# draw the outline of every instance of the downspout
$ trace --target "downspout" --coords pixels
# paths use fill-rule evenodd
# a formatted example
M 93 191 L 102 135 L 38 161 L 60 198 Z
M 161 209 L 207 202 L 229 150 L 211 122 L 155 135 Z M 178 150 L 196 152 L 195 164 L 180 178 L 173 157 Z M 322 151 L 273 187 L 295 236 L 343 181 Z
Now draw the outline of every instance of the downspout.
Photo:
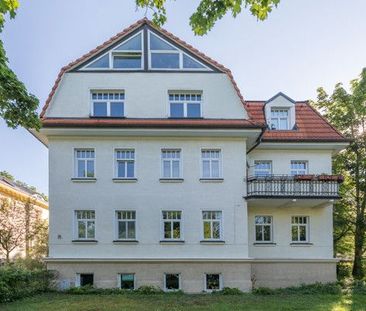
M 266 129 L 266 127 L 263 127 L 261 132 L 257 139 L 256 143 L 248 150 L 246 154 L 247 154 L 247 155 L 257 147 L 259 146 L 262 141 L 262 136 L 263 136 Z

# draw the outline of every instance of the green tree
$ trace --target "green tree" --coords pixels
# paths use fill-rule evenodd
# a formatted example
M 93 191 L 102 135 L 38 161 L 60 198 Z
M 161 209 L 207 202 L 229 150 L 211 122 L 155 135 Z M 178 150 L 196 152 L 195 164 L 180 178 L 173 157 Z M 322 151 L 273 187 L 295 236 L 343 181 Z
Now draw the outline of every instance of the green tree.
M 201 0 L 195 12 L 190 16 L 190 25 L 196 35 L 203 35 L 212 29 L 217 21 L 229 13 L 235 18 L 244 9 L 249 9 L 250 13 L 258 19 L 261 20 L 265 20 L 273 9 L 278 6 L 280 0 Z M 165 23 L 167 19 L 165 5 L 167 0 L 136 0 L 136 6 L 147 10 L 149 9 L 153 11 L 153 21 L 156 25 L 161 26 Z
M 15 128 L 19 125 L 28 128 L 40 129 L 40 122 L 36 110 L 39 103 L 38 99 L 33 95 L 29 93 L 23 83 L 19 81 L 15 73 L 8 67 L 8 60 L 3 46 L 3 43 L 0 39 L 0 115 L 6 122 L 9 127 Z M 2 32 L 4 25 L 6 15 L 9 14 L 10 18 L 14 18 L 19 4 L 18 0 L 0 0 L 0 32 Z
M 325 117 L 341 131 L 351 142 L 347 149 L 340 153 L 335 160 L 335 172 L 346 176 L 343 193 L 344 197 L 339 206 L 343 211 L 337 215 L 338 217 L 337 221 L 341 222 L 344 232 L 343 236 L 346 236 L 347 226 L 352 233 L 354 244 L 354 252 L 353 269 L 352 273 L 355 278 L 361 278 L 365 275 L 362 265 L 362 260 L 366 250 L 366 131 L 366 67 L 358 79 L 351 81 L 349 93 L 340 82 L 336 85 L 332 95 L 328 95 L 323 88 L 318 88 L 318 99 L 315 105 L 318 109 L 324 113 Z

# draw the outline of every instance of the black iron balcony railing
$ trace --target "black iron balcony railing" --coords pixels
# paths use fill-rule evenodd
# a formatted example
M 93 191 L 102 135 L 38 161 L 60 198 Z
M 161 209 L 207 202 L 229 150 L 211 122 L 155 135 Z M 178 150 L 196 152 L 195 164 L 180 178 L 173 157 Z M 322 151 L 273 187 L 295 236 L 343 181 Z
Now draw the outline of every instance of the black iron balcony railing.
M 339 199 L 339 187 L 343 180 L 342 176 L 334 175 L 298 175 L 294 176 L 284 175 L 270 175 L 268 176 L 263 176 L 249 177 L 247 181 L 247 198 L 314 198 Z

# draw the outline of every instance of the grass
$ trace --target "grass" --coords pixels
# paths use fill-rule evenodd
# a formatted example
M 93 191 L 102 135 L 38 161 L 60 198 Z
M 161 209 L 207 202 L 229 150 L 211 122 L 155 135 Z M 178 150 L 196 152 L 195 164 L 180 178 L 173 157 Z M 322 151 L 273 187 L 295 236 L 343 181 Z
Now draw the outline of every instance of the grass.
M 353 293 L 349 292 L 341 294 L 304 294 L 296 293 L 292 294 L 280 293 L 269 295 L 256 295 L 252 294 L 232 295 L 221 295 L 217 294 L 209 295 L 164 294 L 148 295 L 127 294 L 119 295 L 91 295 L 87 294 L 83 295 L 79 295 L 62 293 L 47 293 L 6 304 L 0 304 L 0 311 L 37 311 L 41 310 L 64 311 L 125 311 L 123 310 L 134 311 L 140 310 L 147 311 L 154 311 L 207 310 L 213 311 L 260 310 L 270 311 L 271 310 L 331 310 L 335 311 L 352 310 L 366 310 L 366 293 Z

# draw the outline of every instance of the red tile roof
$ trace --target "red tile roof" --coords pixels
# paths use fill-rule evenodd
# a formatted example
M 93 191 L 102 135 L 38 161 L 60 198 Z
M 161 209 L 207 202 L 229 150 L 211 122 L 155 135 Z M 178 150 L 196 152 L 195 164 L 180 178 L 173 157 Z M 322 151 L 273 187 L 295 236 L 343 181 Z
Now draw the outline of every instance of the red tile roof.
M 146 18 L 143 18 L 109 39 L 105 42 L 81 57 L 70 63 L 66 66 L 61 69 L 59 73 L 52 89 L 48 97 L 40 115 L 41 119 L 43 119 L 46 111 L 56 91 L 64 73 L 76 67 L 115 43 L 135 30 L 144 24 L 148 25 L 157 31 L 183 47 L 193 54 L 202 59 L 211 65 L 224 73 L 226 73 L 232 83 L 235 90 L 243 104 L 245 107 L 245 102 L 239 88 L 238 87 L 230 70 L 221 64 L 212 59 L 189 44 L 175 36 L 173 34 L 162 28 L 159 28 Z
M 218 128 L 224 128 L 228 129 L 233 128 L 238 129 L 243 128 L 250 128 L 261 129 L 258 125 L 250 120 L 240 119 L 129 119 L 119 119 L 97 118 L 71 118 L 67 119 L 61 118 L 46 118 L 42 120 L 45 127 L 107 127 L 130 128 L 139 128 L 143 127 L 148 128 Z
M 348 140 L 340 133 L 323 117 L 306 101 L 295 102 L 296 130 L 272 130 L 266 129 L 262 137 L 262 142 L 275 142 L 279 141 L 294 142 L 304 142 L 308 141 L 311 142 L 316 141 L 323 142 L 327 141 L 332 142 L 344 142 Z M 264 124 L 265 122 L 264 109 L 265 101 L 246 101 L 246 108 L 250 111 L 253 121 Z

